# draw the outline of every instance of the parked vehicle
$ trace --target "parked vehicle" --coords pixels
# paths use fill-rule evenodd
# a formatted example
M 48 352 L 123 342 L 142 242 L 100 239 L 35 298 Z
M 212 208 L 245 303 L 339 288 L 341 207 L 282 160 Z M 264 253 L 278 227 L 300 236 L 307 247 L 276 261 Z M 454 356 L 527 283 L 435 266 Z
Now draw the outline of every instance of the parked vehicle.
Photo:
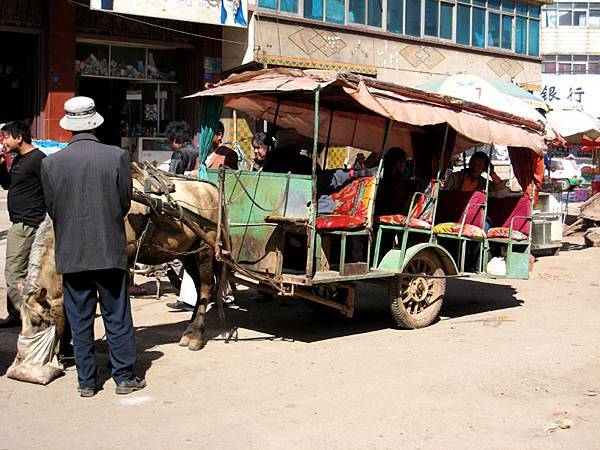
M 233 75 L 215 87 L 195 94 L 200 97 L 222 96 L 225 106 L 313 138 L 311 175 L 254 171 L 209 170 L 209 179 L 220 186 L 223 214 L 217 225 L 217 235 L 228 236 L 231 245 L 217 256 L 229 264 L 234 282 L 280 296 L 294 296 L 336 309 L 347 316 L 353 316 L 354 294 L 357 282 L 388 285 L 388 300 L 392 315 L 400 326 L 408 328 L 425 327 L 436 319 L 445 296 L 445 277 L 529 278 L 532 204 L 543 175 L 542 151 L 545 147 L 542 124 L 458 99 L 345 73 L 280 69 L 266 69 L 258 72 Z M 488 199 L 488 185 L 484 192 L 441 191 L 441 177 L 450 156 L 482 143 L 507 145 L 522 192 L 500 199 Z M 317 162 L 319 144 L 355 147 L 372 153 L 369 163 L 378 168 L 373 175 L 354 179 L 332 195 L 336 205 L 334 213 L 320 214 L 317 210 L 319 169 Z M 375 201 L 382 176 L 383 157 L 392 146 L 400 146 L 414 159 L 416 176 L 424 188 L 414 191 L 407 214 L 376 215 Z M 504 260 L 504 272 L 487 270 L 491 255 Z
M 552 158 L 550 177 L 559 182 L 562 191 L 566 191 L 572 188 L 580 186 L 584 181 L 581 175 L 581 171 L 575 160 L 567 158 Z

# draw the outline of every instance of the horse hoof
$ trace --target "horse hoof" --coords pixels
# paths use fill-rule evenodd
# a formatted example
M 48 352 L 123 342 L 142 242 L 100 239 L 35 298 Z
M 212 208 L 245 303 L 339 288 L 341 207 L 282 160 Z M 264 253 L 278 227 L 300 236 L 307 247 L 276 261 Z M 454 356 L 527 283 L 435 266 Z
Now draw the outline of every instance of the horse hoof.
M 189 342 L 188 349 L 192 351 L 196 351 L 201 350 L 204 346 L 204 345 L 203 341 L 194 339 L 191 339 Z
M 190 341 L 189 337 L 183 335 L 179 342 L 179 346 L 186 347 L 188 347 L 190 343 Z

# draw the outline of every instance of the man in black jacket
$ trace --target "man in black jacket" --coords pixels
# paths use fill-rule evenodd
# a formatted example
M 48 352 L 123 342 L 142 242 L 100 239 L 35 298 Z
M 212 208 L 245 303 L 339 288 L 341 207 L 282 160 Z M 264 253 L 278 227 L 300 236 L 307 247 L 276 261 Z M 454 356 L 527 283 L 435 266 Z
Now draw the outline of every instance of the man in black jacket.
M 8 164 L 3 164 L 0 173 L 0 183 L 4 189 L 8 189 L 8 212 L 12 224 L 7 233 L 5 276 L 7 287 L 7 309 L 9 314 L 7 318 L 0 320 L 0 328 L 20 326 L 20 308 L 22 301 L 17 284 L 26 278 L 30 252 L 37 228 L 44 219 L 46 214 L 44 195 L 40 178 L 41 164 L 46 155 L 32 145 L 30 128 L 23 122 L 16 121 L 5 124 L 1 131 L 5 137 L 5 143 L 10 151 L 19 153 L 13 161 L 9 173 L 6 168 Z
M 194 170 L 198 156 L 198 151 L 193 143 L 189 125 L 183 121 L 169 123 L 165 133 L 173 151 L 169 168 L 169 172 L 182 175 L 180 174 Z
M 91 132 L 103 123 L 103 117 L 96 112 L 93 100 L 86 97 L 75 97 L 65 103 L 66 114 L 60 122 L 61 127 L 75 133 L 68 147 L 45 160 L 42 166 L 42 180 L 48 212 L 54 222 L 57 271 L 63 275 L 65 309 L 72 331 L 80 395 L 88 398 L 95 394 L 97 370 L 94 351 L 94 321 L 98 297 L 105 327 L 112 369 L 112 376 L 115 381 L 117 394 L 127 394 L 145 387 L 145 381 L 133 375 L 132 367 L 136 360 L 135 340 L 128 291 L 127 257 L 124 218 L 131 206 L 132 182 L 128 154 L 120 148 L 101 144 Z

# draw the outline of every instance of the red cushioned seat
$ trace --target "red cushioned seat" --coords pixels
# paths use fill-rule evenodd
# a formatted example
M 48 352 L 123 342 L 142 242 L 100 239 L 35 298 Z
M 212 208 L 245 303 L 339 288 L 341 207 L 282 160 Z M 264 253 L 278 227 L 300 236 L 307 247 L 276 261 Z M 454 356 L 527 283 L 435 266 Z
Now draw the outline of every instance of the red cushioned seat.
M 490 228 L 487 233 L 487 237 L 491 239 L 507 239 L 509 238 L 516 241 L 524 241 L 528 239 L 528 235 L 520 231 L 512 229 L 512 234 L 510 234 L 510 227 L 496 227 L 494 228 Z
M 317 216 L 316 227 L 319 230 L 327 230 L 332 231 L 336 230 L 355 231 L 366 227 L 369 222 L 369 210 L 373 200 L 375 187 L 375 176 L 357 178 L 345 186 L 339 191 L 332 194 L 331 197 L 337 205 L 333 214 L 321 215 Z
M 481 228 L 471 224 L 463 224 L 461 233 L 461 224 L 453 222 L 444 222 L 446 223 L 436 224 L 433 229 L 434 233 L 440 235 L 459 236 L 459 232 L 462 237 L 478 240 L 482 240 L 486 238 L 486 232 Z
M 380 224 L 392 225 L 397 226 L 404 226 L 408 218 L 404 215 L 400 214 L 396 214 L 394 215 L 384 215 L 376 217 L 376 221 Z M 411 218 L 408 222 L 408 227 L 413 228 L 427 230 L 431 229 L 431 223 L 425 220 L 420 219 L 416 218 Z
M 417 200 L 413 206 L 408 223 L 408 228 L 413 228 L 427 230 L 431 229 L 431 225 L 433 212 L 433 200 L 427 196 L 433 194 L 436 184 L 436 180 L 431 180 L 425 190 L 425 195 L 417 195 Z M 381 224 L 404 227 L 408 216 L 401 214 L 394 214 L 392 215 L 381 215 L 376 217 L 377 223 Z
M 348 230 L 348 231 L 360 229 L 365 227 L 367 222 L 367 217 L 362 217 L 346 215 L 329 214 L 331 215 L 322 215 L 317 217 L 316 227 L 320 230 L 324 229 L 329 230 Z

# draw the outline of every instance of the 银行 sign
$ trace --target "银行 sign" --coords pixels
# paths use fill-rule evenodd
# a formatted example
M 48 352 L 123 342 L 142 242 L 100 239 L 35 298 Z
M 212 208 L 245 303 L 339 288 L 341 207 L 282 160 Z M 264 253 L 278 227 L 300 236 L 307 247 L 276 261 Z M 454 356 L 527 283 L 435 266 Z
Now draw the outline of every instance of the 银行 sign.
M 248 27 L 248 0 L 90 0 L 90 9 L 119 13 L 184 21 L 238 27 Z

